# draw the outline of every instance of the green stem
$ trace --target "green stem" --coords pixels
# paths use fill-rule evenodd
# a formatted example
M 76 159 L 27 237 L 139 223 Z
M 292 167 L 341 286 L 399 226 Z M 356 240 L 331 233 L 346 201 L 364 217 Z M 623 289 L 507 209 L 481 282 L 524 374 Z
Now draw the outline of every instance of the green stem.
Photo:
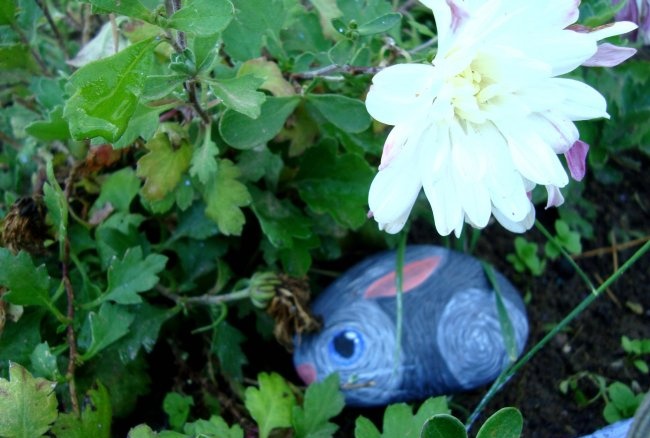
M 538 230 L 555 246 L 572 266 L 589 287 L 592 294 L 596 293 L 596 290 L 585 272 L 580 268 L 572 257 L 571 257 L 557 240 L 537 219 L 535 225 Z
M 592 293 L 586 297 L 561 321 L 523 356 L 520 360 L 502 372 L 479 403 L 466 422 L 466 427 L 468 431 L 481 412 L 492 398 L 511 377 L 520 369 L 543 347 L 558 333 L 562 330 L 579 315 L 609 287 L 640 258 L 650 249 L 650 241 L 648 241 L 627 260 L 623 265 L 595 290 L 592 287 Z M 567 253 L 563 251 L 563 255 L 571 260 Z M 578 268 L 578 273 L 583 271 Z
M 406 242 L 408 233 L 403 231 L 398 247 L 397 253 L 395 283 L 396 281 L 396 345 L 394 355 L 394 371 L 397 371 L 397 365 L 399 362 L 399 358 L 402 340 L 403 322 L 403 273 Z

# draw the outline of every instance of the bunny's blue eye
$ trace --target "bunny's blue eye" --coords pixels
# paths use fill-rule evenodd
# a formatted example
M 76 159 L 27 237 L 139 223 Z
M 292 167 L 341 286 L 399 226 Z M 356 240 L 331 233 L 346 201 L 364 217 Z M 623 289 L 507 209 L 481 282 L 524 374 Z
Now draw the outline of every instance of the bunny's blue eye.
M 354 364 L 362 355 L 365 347 L 363 336 L 361 333 L 353 329 L 345 329 L 336 333 L 329 342 L 328 349 L 330 357 L 336 364 L 345 366 Z

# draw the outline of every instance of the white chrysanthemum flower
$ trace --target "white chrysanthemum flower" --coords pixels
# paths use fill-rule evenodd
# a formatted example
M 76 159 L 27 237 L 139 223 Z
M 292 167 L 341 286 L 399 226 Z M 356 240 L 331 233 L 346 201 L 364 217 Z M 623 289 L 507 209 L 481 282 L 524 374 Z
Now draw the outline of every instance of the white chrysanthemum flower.
M 578 0 L 420 0 L 434 11 L 438 32 L 438 52 L 432 64 L 404 64 L 388 67 L 375 76 L 366 101 L 367 110 L 377 121 L 394 126 L 386 141 L 379 171 L 370 188 L 369 207 L 380 228 L 396 234 L 404 225 L 422 187 L 433 209 L 436 228 L 441 235 L 460 234 L 464 221 L 478 228 L 486 226 L 492 214 L 505 227 L 514 232 L 522 232 L 532 227 L 535 211 L 528 194 L 536 184 L 547 186 L 550 205 L 559 205 L 563 200 L 559 188 L 568 184 L 568 177 L 557 155 L 563 153 L 567 156 L 572 176 L 582 178 L 587 145 L 579 140 L 574 121 L 608 116 L 604 97 L 588 85 L 572 79 L 556 78 L 582 65 L 615 65 L 632 56 L 635 49 L 596 44 L 599 39 L 631 31 L 637 26 L 629 22 L 619 22 L 590 31 L 581 27 L 568 28 L 578 17 Z

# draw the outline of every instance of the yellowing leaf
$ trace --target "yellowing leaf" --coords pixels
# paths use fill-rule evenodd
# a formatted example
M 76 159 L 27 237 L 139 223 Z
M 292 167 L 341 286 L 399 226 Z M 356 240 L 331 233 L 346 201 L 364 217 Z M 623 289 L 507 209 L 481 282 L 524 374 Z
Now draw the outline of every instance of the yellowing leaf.
M 265 81 L 258 87 L 269 91 L 275 96 L 288 96 L 295 95 L 296 92 L 291 84 L 284 78 L 280 69 L 276 63 L 262 58 L 256 58 L 245 62 L 241 66 L 237 74 L 241 76 L 252 74 L 263 79 Z
M 260 438 L 267 438 L 272 429 L 283 427 L 287 427 L 291 426 L 291 416 L 292 410 L 295 404 L 295 398 L 287 382 L 279 375 L 275 373 L 262 373 L 258 376 L 259 388 L 251 387 L 247 388 L 245 392 L 245 405 L 253 418 L 259 426 Z
M 240 235 L 245 222 L 245 218 L 240 208 L 249 204 L 252 199 L 245 185 L 237 180 L 241 172 L 230 160 L 220 160 L 218 166 L 218 170 L 215 180 L 205 189 L 204 196 L 206 204 L 206 215 L 216 222 L 221 233 L 227 235 Z
M 176 150 L 173 149 L 170 141 L 166 134 L 160 132 L 145 145 L 150 152 L 138 160 L 137 171 L 137 175 L 146 179 L 141 193 L 149 200 L 161 200 L 178 185 L 181 179 L 182 174 L 187 170 L 190 164 L 192 153 L 190 146 L 184 143 L 181 147 Z
M 26 369 L 16 363 L 10 363 L 9 374 L 9 380 L 0 378 L 0 436 L 16 438 L 38 438 L 47 432 L 51 424 L 57 417 L 57 402 L 54 392 L 55 383 L 41 378 L 34 378 Z

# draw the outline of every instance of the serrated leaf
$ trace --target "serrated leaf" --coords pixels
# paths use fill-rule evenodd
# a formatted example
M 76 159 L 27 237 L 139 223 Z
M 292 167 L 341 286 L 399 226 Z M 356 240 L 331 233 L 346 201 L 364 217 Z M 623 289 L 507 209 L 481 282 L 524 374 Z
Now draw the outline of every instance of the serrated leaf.
M 106 387 L 97 381 L 97 387 L 88 391 L 86 403 L 80 417 L 73 413 L 69 413 L 61 414 L 52 428 L 52 431 L 57 438 L 111 438 L 111 430 L 112 412 L 110 396 Z
M 25 131 L 30 135 L 38 139 L 43 141 L 62 140 L 66 140 L 70 139 L 70 133 L 67 121 L 63 117 L 63 106 L 57 106 L 48 113 L 48 120 L 41 120 L 33 122 L 26 126 Z
M 260 115 L 255 119 L 231 110 L 226 110 L 220 120 L 219 125 L 219 131 L 226 142 L 233 147 L 240 149 L 249 149 L 265 143 L 270 140 L 278 134 L 282 128 L 286 120 L 296 107 L 300 99 L 299 97 L 267 97 L 265 102 L 262 104 Z
M 355 438 L 381 438 L 381 434 L 374 424 L 367 418 L 359 415 L 355 423 Z
M 36 376 L 42 377 L 54 380 L 56 380 L 60 375 L 57 365 L 57 360 L 55 355 L 53 355 L 47 342 L 44 342 L 37 345 L 30 357 L 31 361 L 31 368 Z
M 172 241 L 185 237 L 202 240 L 218 234 L 218 228 L 215 223 L 206 216 L 205 211 L 205 205 L 200 201 L 193 203 L 188 209 L 179 215 L 178 220 L 178 224 L 172 236 Z
M 142 302 L 142 300 L 138 293 L 148 291 L 158 283 L 159 279 L 157 274 L 164 269 L 167 261 L 167 257 L 159 254 L 149 254 L 144 260 L 141 247 L 135 247 L 126 251 L 122 260 L 116 259 L 113 260 L 108 270 L 108 285 L 106 290 L 102 296 L 102 301 L 113 301 L 120 304 L 136 304 Z
M 146 178 L 142 191 L 143 195 L 150 201 L 161 200 L 179 184 L 183 173 L 187 170 L 190 165 L 192 154 L 191 147 L 184 142 L 176 151 L 172 147 L 169 137 L 163 133 L 159 133 L 146 144 L 147 149 L 150 149 L 148 153 L 138 160 L 137 167 L 137 175 L 142 178 Z
M 9 290 L 3 296 L 3 300 L 13 304 L 26 306 L 31 305 L 44 306 L 48 308 L 52 306 L 51 299 L 49 293 L 50 277 L 44 264 L 36 268 L 29 254 L 21 250 L 15 257 L 8 249 L 0 247 L 0 280 L 0 284 Z
M 191 160 L 190 175 L 197 177 L 202 184 L 206 185 L 217 173 L 217 162 L 215 157 L 219 151 L 215 142 L 211 140 L 208 132 L 200 148 L 195 148 Z
M 54 392 L 55 383 L 41 378 L 35 378 L 23 367 L 15 363 L 10 363 L 9 372 L 9 380 L 0 378 L 0 430 L 0 436 L 16 438 L 34 438 L 39 437 L 46 433 L 57 417 L 57 402 Z
M 194 405 L 193 397 L 189 396 L 185 396 L 176 392 L 167 393 L 163 401 L 163 410 L 168 416 L 171 427 L 175 429 L 180 429 L 186 422 L 190 412 L 190 407 Z
M 142 347 L 149 354 L 158 340 L 159 331 L 162 325 L 165 321 L 174 315 L 175 311 L 172 309 L 162 309 L 144 302 L 132 309 L 138 316 L 137 324 L 129 330 L 128 334 L 118 341 L 116 347 L 123 362 L 126 362 L 135 360 Z
M 519 438 L 523 428 L 523 418 L 518 409 L 511 407 L 507 407 L 501 409 L 489 417 L 482 426 L 477 434 L 477 438 Z
M 79 345 L 86 351 L 80 356 L 80 360 L 87 361 L 116 341 L 127 334 L 130 326 L 136 316 L 128 312 L 126 308 L 109 303 L 103 303 L 98 312 L 90 311 L 79 335 Z
M 219 438 L 243 438 L 244 432 L 240 426 L 236 424 L 230 427 L 227 424 L 221 417 L 213 415 L 209 421 L 201 420 L 186 425 L 184 432 L 189 434 L 194 437 Z
M 215 79 L 207 81 L 215 95 L 221 99 L 226 107 L 250 118 L 255 119 L 259 117 L 261 110 L 261 106 L 266 99 L 265 94 L 256 90 L 265 80 L 253 75 L 247 75 L 229 79 Z
M 321 382 L 317 382 L 310 384 L 306 391 L 303 406 L 298 406 L 294 407 L 292 421 L 294 428 L 296 438 L 324 438 L 331 437 L 339 427 L 328 420 L 338 415 L 342 410 L 345 404 L 343 395 L 339 388 L 339 379 L 338 374 L 332 374 Z
M 239 330 L 225 322 L 222 322 L 216 327 L 212 341 L 211 349 L 212 353 L 216 354 L 224 374 L 236 380 L 243 379 L 242 366 L 248 363 L 246 356 L 242 350 L 241 345 L 246 338 Z
M 139 138 L 146 142 L 152 138 L 160 124 L 159 119 L 159 113 L 160 109 L 153 107 L 149 107 L 140 103 L 136 108 L 129 120 L 126 129 L 120 138 L 111 144 L 113 149 L 120 149 L 130 146 Z
M 206 187 L 204 195 L 206 206 L 205 214 L 217 223 L 220 233 L 227 235 L 240 235 L 245 222 L 245 218 L 240 207 L 250 204 L 251 198 L 246 186 L 237 179 L 240 175 L 239 169 L 230 160 L 220 160 L 218 166 L 219 170 L 211 185 Z
M 336 155 L 336 145 L 322 145 L 308 149 L 303 156 L 300 169 L 296 178 L 296 182 L 301 198 L 315 211 L 319 213 L 328 213 L 340 224 L 354 229 L 360 227 L 367 219 L 367 195 L 373 173 L 366 161 L 361 157 L 349 153 Z M 336 202 L 331 201 L 336 198 Z
M 200 36 L 208 36 L 222 31 L 230 22 L 234 13 L 234 8 L 232 3 L 228 0 L 187 0 L 181 9 L 174 13 L 169 19 L 168 26 L 192 34 Z
M 362 132 L 370 126 L 371 119 L 362 101 L 345 96 L 334 94 L 311 94 L 307 96 L 308 102 L 318 109 L 319 112 L 330 122 L 340 129 L 347 132 L 354 133 Z
M 20 363 L 29 363 L 34 350 L 41 341 L 40 327 L 45 314 L 42 312 L 30 312 L 23 314 L 15 323 L 11 320 L 6 321 L 5 326 L 0 337 L 0 375 L 7 375 L 9 363 L 6 359 L 10 358 Z
M 254 149 L 243 151 L 239 156 L 238 166 L 241 170 L 243 179 L 255 182 L 264 177 L 266 184 L 271 190 L 275 190 L 282 170 L 284 166 L 282 158 L 277 154 L 272 153 L 265 145 Z
M 137 194 L 140 188 L 140 181 L 132 168 L 126 167 L 108 175 L 101 185 L 100 193 L 89 213 L 90 217 L 109 203 L 113 209 L 123 212 L 128 213 L 131 203 Z
M 272 43 L 277 44 L 280 40 L 279 34 L 288 17 L 288 12 L 285 8 L 283 0 L 267 0 L 262 2 L 255 0 L 233 0 L 236 12 L 233 20 L 223 32 L 223 39 L 228 52 L 234 59 L 241 61 L 259 57 L 263 48 Z
M 105 11 L 118 13 L 118 14 L 140 19 L 151 23 L 155 23 L 155 18 L 151 11 L 144 6 L 139 0 L 120 1 L 110 0 L 82 0 L 83 2 L 91 4 Z
M 258 425 L 260 433 L 260 438 L 267 438 L 272 430 L 276 428 L 287 427 L 291 427 L 291 418 L 292 410 L 295 404 L 295 398 L 288 384 L 279 374 L 273 373 L 269 374 L 261 372 L 258 376 L 259 388 L 253 387 L 248 387 L 245 392 L 245 405 L 251 415 Z
M 311 234 L 311 221 L 303 215 L 301 211 L 288 200 L 279 200 L 270 192 L 263 192 L 257 189 L 251 189 L 253 197 L 252 208 L 260 223 L 263 233 L 275 247 L 280 248 L 292 247 L 293 238 L 298 238 L 307 239 Z
M 264 79 L 259 88 L 269 91 L 275 96 L 291 96 L 297 94 L 293 87 L 283 76 L 282 72 L 276 63 L 262 58 L 256 58 L 244 62 L 240 67 L 237 74 L 239 76 L 243 76 L 251 74 L 255 76 Z
M 456 418 L 448 414 L 438 414 L 429 419 L 423 426 L 420 438 L 467 438 L 467 433 L 463 424 Z M 497 435 L 493 438 L 502 437 Z
M 360 35 L 364 36 L 376 34 L 388 31 L 396 25 L 401 21 L 402 15 L 398 13 L 388 13 L 361 25 L 357 29 Z
M 153 59 L 153 49 L 160 41 L 151 38 L 130 46 L 115 55 L 88 64 L 78 70 L 70 77 L 68 85 L 71 96 L 64 106 L 63 117 L 68 120 L 72 137 L 77 140 L 98 137 L 102 137 L 111 142 L 117 141 L 125 131 L 132 115 L 135 111 L 144 88 L 146 77 L 150 71 Z M 130 4 L 130 2 L 111 2 L 110 3 Z

